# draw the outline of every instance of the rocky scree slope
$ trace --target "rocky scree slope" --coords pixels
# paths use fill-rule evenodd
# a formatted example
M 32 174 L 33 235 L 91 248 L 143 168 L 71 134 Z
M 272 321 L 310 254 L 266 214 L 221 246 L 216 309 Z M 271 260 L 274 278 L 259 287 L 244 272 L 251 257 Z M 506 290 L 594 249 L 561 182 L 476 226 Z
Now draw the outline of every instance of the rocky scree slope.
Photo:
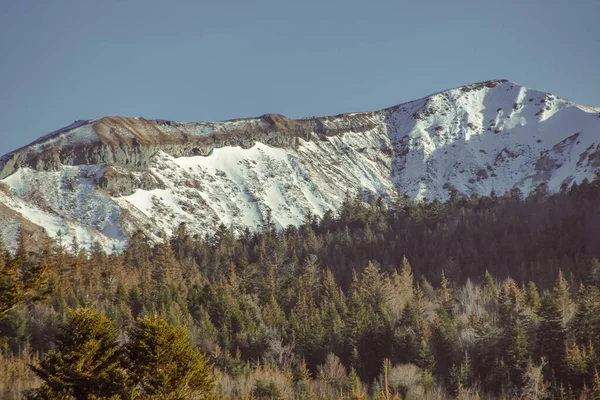
M 37 238 L 41 227 L 52 237 L 59 232 L 66 245 L 74 239 L 87 248 L 97 242 L 109 251 L 121 250 L 129 235 L 140 228 L 158 241 L 163 234 L 171 234 L 182 221 L 191 233 L 204 234 L 213 232 L 220 222 L 238 229 L 259 227 L 269 211 L 278 228 L 300 223 L 308 211 L 320 216 L 330 209 L 335 211 L 348 193 L 374 194 L 391 200 L 401 192 L 413 198 L 446 199 L 452 187 L 465 194 L 503 193 L 518 186 L 525 194 L 544 182 L 552 192 L 600 172 L 600 108 L 584 106 L 503 79 L 467 85 L 376 112 L 352 113 L 329 117 L 292 120 L 278 114 L 220 122 L 181 123 L 139 118 L 106 117 L 96 120 L 78 121 L 0 158 L 0 230 L 7 245 L 14 247 L 18 227 Z

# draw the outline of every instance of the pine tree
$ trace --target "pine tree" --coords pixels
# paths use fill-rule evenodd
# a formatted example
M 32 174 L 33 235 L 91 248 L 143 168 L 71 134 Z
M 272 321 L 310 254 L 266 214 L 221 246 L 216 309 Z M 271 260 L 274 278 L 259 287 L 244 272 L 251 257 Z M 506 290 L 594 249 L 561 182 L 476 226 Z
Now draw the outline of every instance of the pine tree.
M 132 234 L 128 241 L 128 245 L 124 253 L 125 264 L 131 267 L 138 268 L 145 262 L 149 262 L 152 256 L 151 249 L 149 245 L 146 237 L 142 231 L 138 230 Z
M 388 306 L 386 301 L 387 297 L 384 292 L 386 285 L 383 275 L 373 263 L 369 263 L 361 276 L 360 280 L 354 279 L 348 310 L 349 317 L 346 324 L 347 330 L 346 335 L 347 349 L 356 347 L 361 357 L 361 366 L 355 366 L 360 377 L 366 381 L 370 381 L 377 376 L 377 370 L 382 364 L 384 359 L 390 355 L 393 341 L 393 331 L 391 322 L 389 318 Z
M 590 397 L 594 400 L 600 400 L 600 374 L 599 374 L 597 369 L 595 369 L 593 379 L 592 388 L 591 393 L 592 391 L 592 397 Z
M 305 362 L 303 360 L 297 368 L 294 375 L 294 380 L 296 384 L 297 392 L 300 398 L 305 399 L 310 399 L 315 398 L 312 396 L 311 385 L 311 377 Z
M 521 315 L 523 311 L 523 295 L 513 279 L 509 278 L 503 283 L 498 296 L 498 311 L 501 327 L 510 328 Z
M 566 335 L 563 326 L 563 315 L 560 307 L 555 300 L 550 294 L 546 293 L 543 297 L 540 312 L 540 323 L 537 332 L 537 339 L 538 355 L 545 357 L 548 361 L 549 367 L 556 377 L 562 377 L 565 357 L 565 343 Z
M 443 270 L 442 271 L 441 276 L 440 287 L 437 292 L 438 301 L 440 302 L 440 306 L 449 316 L 453 314 L 454 310 L 455 300 L 453 296 L 452 290 L 450 287 L 450 282 L 447 280 Z
M 582 285 L 578 295 L 576 312 L 572 322 L 572 329 L 576 339 L 577 343 L 584 346 L 592 343 L 595 347 L 600 349 L 600 292 L 596 286 L 589 286 L 586 287 Z
M 368 398 L 368 395 L 364 388 L 356 371 L 353 367 L 348 376 L 347 382 L 348 381 L 347 385 L 349 394 L 351 400 L 364 400 Z
M 323 363 L 327 354 L 323 348 L 324 331 L 320 315 L 314 302 L 303 296 L 293 310 L 290 317 L 290 324 L 293 340 L 294 338 L 294 349 L 296 353 L 306 361 L 309 370 L 315 371 L 318 364 Z
M 493 371 L 500 354 L 501 347 L 499 346 L 500 340 L 498 329 L 491 321 L 491 319 L 487 313 L 484 313 L 477 321 L 475 328 L 476 357 L 473 359 L 475 369 L 482 380 L 488 382 L 492 380 Z
M 445 374 L 449 371 L 450 366 L 454 363 L 455 359 L 454 349 L 454 345 L 457 335 L 456 329 L 452 317 L 448 314 L 444 308 L 439 308 L 432 324 L 431 337 L 431 341 L 436 362 L 436 369 L 438 373 Z
M 541 306 L 541 299 L 537 287 L 533 281 L 529 281 L 525 293 L 525 301 L 526 303 L 534 313 L 538 312 Z
M 481 288 L 483 292 L 488 299 L 494 299 L 497 297 L 498 291 L 496 283 L 494 279 L 488 271 L 486 270 L 481 280 Z
M 47 297 L 51 293 L 51 288 L 48 283 L 48 267 L 32 263 L 25 262 L 23 258 L 18 257 L 12 258 L 2 253 L 4 265 L 0 270 L 0 320 L 4 319 L 8 311 L 20 304 L 31 302 L 39 301 Z
M 381 398 L 387 400 L 400 400 L 400 394 L 393 394 L 390 389 L 389 380 L 389 375 L 391 367 L 391 363 L 389 359 L 385 358 L 383 364 L 382 371 L 380 379 L 381 393 Z
M 474 380 L 474 373 L 472 364 L 467 352 L 466 351 L 463 359 L 458 367 L 455 365 L 451 368 L 449 376 L 450 376 L 451 387 L 457 388 L 457 395 L 460 395 L 458 388 L 466 388 L 470 387 Z
M 168 285 L 177 285 L 183 283 L 183 270 L 180 263 L 178 262 L 173 253 L 171 246 L 165 242 L 156 245 L 153 250 L 152 265 L 152 270 L 151 274 L 155 288 L 154 286 L 155 291 L 159 292 Z
M 43 387 L 31 394 L 33 398 L 41 398 L 54 399 L 74 397 L 76 399 L 89 400 L 101 398 L 127 398 L 132 395 L 130 384 L 127 373 L 123 366 L 123 361 L 117 340 L 117 332 L 110 321 L 106 316 L 86 307 L 69 312 L 66 323 L 61 326 L 56 338 L 56 350 L 48 352 L 40 362 L 38 366 L 32 366 L 32 370 L 43 382 Z
M 390 287 L 387 294 L 388 300 L 387 302 L 390 308 L 391 315 L 394 320 L 397 320 L 401 318 L 403 310 L 407 303 L 411 302 L 414 297 L 414 278 L 411 266 L 407 258 L 403 257 L 400 271 L 394 271 L 391 278 Z
M 564 327 L 570 318 L 572 305 L 573 303 L 571 299 L 571 289 L 561 270 L 559 270 L 558 278 L 557 279 L 553 291 L 554 298 L 563 316 L 563 325 Z
M 359 296 L 369 306 L 378 311 L 382 309 L 385 305 L 384 286 L 383 278 L 378 267 L 370 260 L 363 271 L 359 279 L 354 282 L 353 281 L 352 290 L 353 295 Z
M 591 382 L 593 375 L 594 362 L 596 357 L 595 352 L 592 347 L 581 347 L 574 343 L 568 345 L 566 350 L 565 365 L 565 369 L 567 373 L 567 379 L 570 387 L 577 392 L 585 385 L 586 381 Z
M 419 367 L 428 372 L 432 373 L 436 363 L 434 355 L 431 346 L 431 332 L 427 321 L 421 317 L 418 322 L 417 337 L 416 346 L 417 344 L 416 355 L 416 360 Z
M 600 262 L 597 258 L 593 258 L 590 263 L 590 264 L 588 272 L 587 280 L 590 285 L 594 285 L 598 287 L 600 286 Z
M 269 302 L 265 305 L 263 313 L 263 320 L 268 326 L 276 328 L 280 333 L 285 333 L 286 323 L 286 317 L 284 312 L 276 300 L 275 296 L 271 296 Z
M 213 398 L 213 389 L 215 378 L 212 374 L 212 368 L 205 356 L 195 350 L 190 343 L 187 330 L 169 324 L 163 317 L 153 316 L 139 319 L 136 324 L 129 331 L 129 341 L 125 347 L 125 354 L 128 368 L 131 372 L 134 381 L 143 398 L 154 399 L 170 399 L 175 400 L 191 398 L 206 399 Z
M 322 314 L 321 318 L 322 320 L 324 331 L 324 340 L 323 344 L 325 351 L 334 353 L 335 354 L 339 354 L 343 351 L 344 335 L 345 325 L 343 317 L 339 313 L 335 305 L 331 300 L 328 299 L 323 301 L 321 306 Z
M 404 290 L 411 292 L 413 288 L 414 284 L 414 278 L 411 265 L 407 258 L 403 256 L 399 277 L 399 287 Z
M 337 311 L 340 315 L 345 315 L 347 311 L 346 299 L 343 293 L 340 288 L 336 283 L 335 278 L 331 270 L 327 269 L 321 285 L 321 293 L 320 297 L 325 301 L 328 301 L 334 304 Z
M 518 387 L 522 387 L 524 373 L 526 369 L 529 357 L 528 344 L 528 336 L 522 318 L 517 318 L 507 331 L 507 340 L 504 341 L 506 346 L 505 350 L 506 358 L 506 363 L 509 370 L 510 378 L 511 383 Z

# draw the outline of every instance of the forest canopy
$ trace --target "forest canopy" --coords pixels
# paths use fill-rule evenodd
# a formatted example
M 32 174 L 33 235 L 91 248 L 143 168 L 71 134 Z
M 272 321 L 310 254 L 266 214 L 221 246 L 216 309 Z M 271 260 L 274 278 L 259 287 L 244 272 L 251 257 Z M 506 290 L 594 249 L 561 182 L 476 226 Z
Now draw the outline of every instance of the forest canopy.
M 600 394 L 600 261 L 600 181 L 596 178 L 550 195 L 542 185 L 525 198 L 517 189 L 503 195 L 465 197 L 452 190 L 449 201 L 413 201 L 403 196 L 391 204 L 380 198 L 348 197 L 336 214 L 330 211 L 319 217 L 308 213 L 302 226 L 278 230 L 268 214 L 260 230 L 237 232 L 222 224 L 212 236 L 201 237 L 188 234 L 184 223 L 169 240 L 154 245 L 142 232 L 133 234 L 123 254 L 106 254 L 99 245 L 88 251 L 49 237 L 41 250 L 33 252 L 24 236 L 16 253 L 0 250 L 0 336 L 5 338 L 0 361 L 0 394 L 12 399 L 25 394 L 25 389 L 47 388 L 55 358 L 67 350 L 83 355 L 64 333 L 78 330 L 77 321 L 95 326 L 113 344 L 94 356 L 111 368 L 103 377 L 120 382 L 120 387 L 109 386 L 112 398 L 124 398 L 136 392 L 144 398 L 177 398 L 177 393 L 187 393 L 186 398 L 340 398 L 597 398 Z M 178 331 L 190 348 L 171 360 L 176 364 L 179 357 L 190 357 L 203 372 L 199 392 L 189 392 L 191 380 L 167 393 L 153 392 L 148 380 L 151 355 L 139 344 L 149 342 L 147 334 Z M 59 398 L 102 398 L 102 393 L 81 394 L 73 382 Z M 88 341 L 78 344 L 89 351 Z

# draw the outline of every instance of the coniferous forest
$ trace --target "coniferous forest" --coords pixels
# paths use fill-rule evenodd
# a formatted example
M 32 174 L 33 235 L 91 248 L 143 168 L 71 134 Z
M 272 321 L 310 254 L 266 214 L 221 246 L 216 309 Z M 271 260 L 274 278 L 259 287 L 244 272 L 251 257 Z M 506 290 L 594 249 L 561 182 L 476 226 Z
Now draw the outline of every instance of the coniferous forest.
M 106 254 L 100 246 L 85 251 L 76 243 L 65 243 L 59 234 L 35 250 L 22 233 L 16 253 L 0 249 L 0 397 L 6 399 L 192 399 L 225 398 L 248 399 L 600 399 L 600 178 L 549 194 L 542 185 L 525 198 L 517 189 L 503 195 L 466 197 L 453 190 L 447 202 L 400 198 L 392 203 L 376 198 L 347 198 L 337 213 L 327 212 L 322 218 L 306 214 L 304 224 L 278 231 L 268 214 L 260 230 L 237 232 L 221 224 L 213 236 L 199 237 L 188 234 L 183 223 L 169 240 L 155 245 L 141 233 L 133 234 L 123 254 Z

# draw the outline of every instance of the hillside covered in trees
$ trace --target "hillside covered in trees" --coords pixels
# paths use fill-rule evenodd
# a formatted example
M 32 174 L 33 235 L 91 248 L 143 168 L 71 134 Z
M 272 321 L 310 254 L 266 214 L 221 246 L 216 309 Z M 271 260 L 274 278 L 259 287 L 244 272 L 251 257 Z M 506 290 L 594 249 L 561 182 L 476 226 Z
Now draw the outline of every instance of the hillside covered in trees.
M 326 213 L 322 219 L 308 214 L 303 225 L 276 231 L 270 217 L 258 232 L 235 232 L 221 225 L 213 237 L 191 237 L 182 224 L 175 236 L 154 246 L 141 233 L 133 236 L 123 254 L 107 254 L 98 246 L 87 253 L 75 243 L 63 243 L 62 237 L 49 238 L 41 251 L 32 251 L 23 235 L 15 255 L 0 250 L 0 335 L 3 339 L 0 362 L 0 395 L 7 399 L 22 397 L 56 399 L 136 398 L 345 399 L 451 399 L 455 398 L 600 399 L 600 178 L 549 195 L 542 185 L 525 199 L 518 190 L 499 196 L 466 198 L 454 191 L 447 202 L 399 200 L 390 206 L 380 199 L 347 198 L 338 214 Z M 151 358 L 150 349 L 163 349 L 171 367 L 156 367 L 162 357 Z M 53 377 L 61 376 L 61 386 L 53 386 Z M 148 381 L 154 374 L 165 377 Z

